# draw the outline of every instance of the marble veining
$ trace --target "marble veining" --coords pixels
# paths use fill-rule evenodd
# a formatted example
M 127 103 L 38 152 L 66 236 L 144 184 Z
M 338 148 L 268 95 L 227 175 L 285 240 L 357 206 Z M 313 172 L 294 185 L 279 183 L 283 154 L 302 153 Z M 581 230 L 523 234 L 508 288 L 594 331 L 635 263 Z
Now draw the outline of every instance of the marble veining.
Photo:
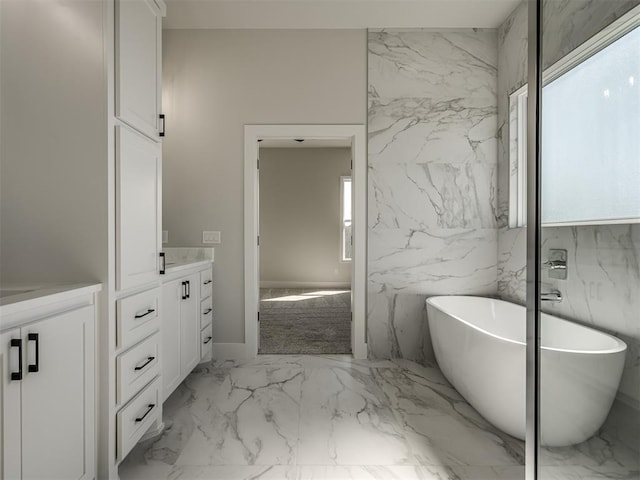
M 243 363 L 227 361 L 197 368 L 164 404 L 164 420 L 167 427 L 163 435 L 137 445 L 119 468 L 120 479 L 222 479 L 226 480 L 275 479 L 342 479 L 515 480 L 524 478 L 523 458 L 524 444 L 489 425 L 454 389 L 435 366 L 426 367 L 408 360 L 382 361 L 354 360 L 347 356 L 286 356 L 268 355 Z M 604 432 L 579 446 L 543 450 L 543 464 L 553 478 L 611 478 L 636 478 L 639 458 Z
M 162 249 L 165 254 L 167 263 L 173 262 L 180 263 L 187 263 L 208 260 L 214 260 L 214 247 L 166 247 Z
M 368 338 L 370 355 L 374 358 L 405 358 L 426 362 L 432 355 L 424 313 L 424 300 L 428 295 L 454 293 L 495 294 L 497 271 L 497 31 L 472 29 L 455 31 L 385 30 L 369 33 L 368 199 Z

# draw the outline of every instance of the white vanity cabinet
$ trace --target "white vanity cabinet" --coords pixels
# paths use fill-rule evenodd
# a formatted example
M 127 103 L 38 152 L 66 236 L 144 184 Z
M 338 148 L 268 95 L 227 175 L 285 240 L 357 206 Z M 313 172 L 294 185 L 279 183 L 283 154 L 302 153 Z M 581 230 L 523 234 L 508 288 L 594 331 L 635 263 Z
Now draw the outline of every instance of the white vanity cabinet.
M 152 138 L 159 137 L 161 125 L 160 117 L 161 87 L 161 46 L 162 18 L 165 12 L 164 2 L 152 0 L 115 0 L 115 46 L 116 80 L 115 84 L 116 102 L 116 117 Z
M 163 284 L 162 295 L 164 311 L 162 326 L 164 360 L 163 365 L 163 391 L 165 400 L 186 377 L 199 362 L 199 346 L 200 340 L 199 317 L 199 294 L 198 290 L 199 280 L 199 273 L 193 273 Z
M 40 479 L 44 478 L 91 479 L 95 478 L 95 433 L 94 390 L 95 348 L 94 344 L 95 312 L 92 291 L 71 301 L 53 303 L 49 312 L 46 305 L 27 309 L 14 328 L 4 331 L 0 336 L 0 364 L 2 368 L 2 464 L 2 479 Z M 12 314 L 3 315 L 3 323 L 11 320 Z
M 169 269 L 167 278 L 162 286 L 162 302 L 163 306 L 162 325 L 162 335 L 163 357 L 162 368 L 163 390 L 163 400 L 166 400 L 169 396 L 202 359 L 202 352 L 201 343 L 205 341 L 207 346 L 211 343 L 211 339 L 203 338 L 202 317 L 202 275 L 211 272 L 211 262 L 172 273 Z M 211 301 L 208 296 L 206 301 Z
M 213 273 L 211 268 L 200 272 L 200 292 L 201 296 L 200 301 L 200 362 L 211 361 L 212 357 L 213 333 L 212 334 L 213 322 L 213 308 L 212 299 Z

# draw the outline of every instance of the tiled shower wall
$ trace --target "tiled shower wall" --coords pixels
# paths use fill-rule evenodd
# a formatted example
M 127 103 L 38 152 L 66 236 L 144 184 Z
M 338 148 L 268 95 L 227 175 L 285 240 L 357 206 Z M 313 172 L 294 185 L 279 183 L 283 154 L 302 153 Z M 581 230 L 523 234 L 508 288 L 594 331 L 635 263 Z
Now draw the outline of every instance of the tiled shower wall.
M 547 287 L 560 289 L 565 299 L 560 303 L 544 305 L 548 311 L 558 316 L 575 320 L 615 334 L 626 342 L 629 348 L 617 405 L 611 415 L 617 415 L 619 409 L 640 407 L 640 224 L 543 228 L 543 260 L 551 247 L 568 249 L 568 280 L 547 280 Z M 508 227 L 509 175 L 514 173 L 514 165 L 510 164 L 509 155 L 510 144 L 508 114 L 508 95 L 526 83 L 527 67 L 527 5 L 523 2 L 499 29 L 499 109 L 500 143 L 498 151 L 499 194 L 498 277 L 498 293 L 500 297 L 519 303 L 525 303 L 526 263 L 526 229 Z M 544 3 L 544 52 L 545 66 L 551 65 L 603 28 L 638 4 L 639 0 L 579 0 L 563 1 L 549 0 Z M 638 412 L 620 416 L 628 421 L 638 417 Z M 640 439 L 630 440 L 638 444 Z
M 429 31 L 425 30 L 369 32 L 368 45 L 369 78 L 368 209 L 368 308 L 367 325 L 369 354 L 376 358 L 400 357 L 424 362 L 432 359 L 431 343 L 426 323 L 425 300 L 427 296 L 442 294 L 496 294 L 497 255 L 497 31 L 491 30 Z

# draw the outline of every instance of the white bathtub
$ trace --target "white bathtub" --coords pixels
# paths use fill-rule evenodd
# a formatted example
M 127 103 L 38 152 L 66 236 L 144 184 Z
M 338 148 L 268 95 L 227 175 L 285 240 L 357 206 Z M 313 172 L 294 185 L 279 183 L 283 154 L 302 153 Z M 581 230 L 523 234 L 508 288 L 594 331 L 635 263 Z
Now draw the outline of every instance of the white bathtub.
M 438 296 L 427 299 L 428 321 L 436 359 L 443 373 L 464 398 L 487 420 L 502 431 L 521 439 L 525 438 L 525 393 L 526 309 L 518 305 L 488 298 L 467 296 Z M 607 417 L 618 388 L 624 364 L 626 344 L 617 338 L 590 328 L 542 313 L 541 322 L 541 439 L 544 446 L 564 446 L 579 443 L 591 437 L 602 425 Z

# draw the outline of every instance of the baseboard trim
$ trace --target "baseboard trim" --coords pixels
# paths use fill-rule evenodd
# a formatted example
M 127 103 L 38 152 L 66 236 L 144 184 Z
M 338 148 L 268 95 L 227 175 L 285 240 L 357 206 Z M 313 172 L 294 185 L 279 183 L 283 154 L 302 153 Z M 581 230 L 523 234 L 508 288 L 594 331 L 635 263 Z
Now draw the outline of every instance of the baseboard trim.
M 288 282 L 280 281 L 260 281 L 260 288 L 333 288 L 350 289 L 352 285 L 348 282 L 300 282 L 286 281 Z
M 213 343 L 213 360 L 244 360 L 248 359 L 248 351 L 246 343 Z

